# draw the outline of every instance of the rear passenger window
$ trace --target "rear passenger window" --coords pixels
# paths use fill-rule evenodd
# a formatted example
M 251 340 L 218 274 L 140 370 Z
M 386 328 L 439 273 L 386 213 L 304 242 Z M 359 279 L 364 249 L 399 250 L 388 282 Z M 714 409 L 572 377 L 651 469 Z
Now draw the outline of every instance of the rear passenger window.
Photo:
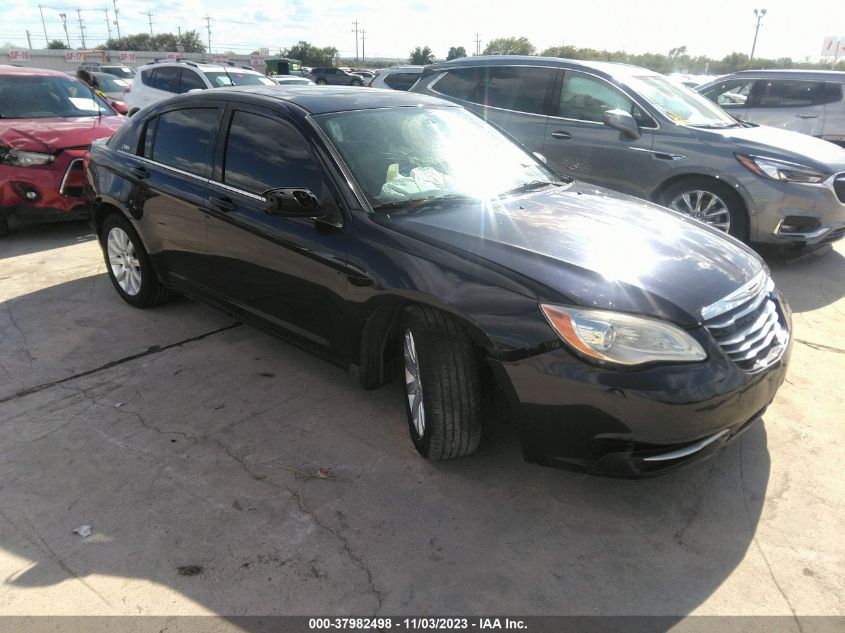
M 824 83 L 819 82 L 792 80 L 758 80 L 752 100 L 751 107 L 769 108 L 776 107 L 804 107 L 823 103 Z
M 483 76 L 480 68 L 460 68 L 448 72 L 435 83 L 434 88 L 437 92 L 459 99 L 476 103 L 480 102 L 482 92 L 482 84 Z
M 164 113 L 158 117 L 152 151 L 152 160 L 204 177 L 210 177 L 211 151 L 218 126 L 218 110 L 207 108 L 188 108 Z
M 146 158 L 152 159 L 153 151 L 153 142 L 155 138 L 155 131 L 158 117 L 154 117 L 145 124 L 141 138 L 141 142 L 137 152 Z
M 409 90 L 422 74 L 419 73 L 396 73 L 385 76 L 384 83 L 392 89 L 405 91 Z
M 151 70 L 143 70 L 141 73 L 141 80 L 144 85 L 152 86 L 153 77 L 155 68 Z
M 176 93 L 178 89 L 178 85 L 180 70 L 178 67 L 162 67 L 156 69 L 152 82 L 151 87 L 168 92 Z
M 493 107 L 538 114 L 546 114 L 545 104 L 546 96 L 552 85 L 556 72 L 553 68 L 518 66 L 510 67 L 496 67 L 491 69 L 487 81 L 484 104 Z
M 194 89 L 205 89 L 206 87 L 199 75 L 194 71 L 186 69 L 182 69 L 179 87 L 179 93 L 185 93 Z
M 754 84 L 755 79 L 735 79 L 721 82 L 701 92 L 704 96 L 726 109 L 730 109 L 745 108 Z
M 322 179 L 321 172 L 312 155 L 304 138 L 290 125 L 262 116 L 237 110 L 233 116 L 229 130 L 225 154 L 223 183 L 259 195 L 272 188 L 287 187 L 308 188 L 317 195 L 321 194 Z

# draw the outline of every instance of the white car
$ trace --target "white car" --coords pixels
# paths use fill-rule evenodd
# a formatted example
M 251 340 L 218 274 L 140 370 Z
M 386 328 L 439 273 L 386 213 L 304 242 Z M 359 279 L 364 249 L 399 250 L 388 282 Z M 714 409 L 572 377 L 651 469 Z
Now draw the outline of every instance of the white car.
M 129 116 L 145 107 L 178 94 L 196 90 L 248 85 L 276 85 L 272 80 L 248 67 L 240 66 L 230 63 L 207 63 L 184 60 L 176 61 L 165 60 L 155 62 L 139 67 L 128 96 Z
M 420 77 L 424 67 L 420 65 L 402 65 L 379 70 L 377 75 L 367 86 L 374 88 L 383 88 L 408 91 Z
M 306 77 L 291 75 L 273 75 L 269 77 L 275 84 L 283 86 L 298 85 L 315 85 L 315 83 Z

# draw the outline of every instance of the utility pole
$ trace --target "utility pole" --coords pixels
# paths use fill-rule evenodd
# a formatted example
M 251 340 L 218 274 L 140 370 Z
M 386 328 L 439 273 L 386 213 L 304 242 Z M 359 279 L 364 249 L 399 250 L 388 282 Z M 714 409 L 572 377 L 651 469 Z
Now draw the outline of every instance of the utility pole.
M 476 46 L 476 56 L 480 55 L 480 39 L 479 34 L 476 34 L 475 40 Z
M 117 7 L 117 0 L 113 0 L 114 12 L 115 18 L 114 23 L 116 27 L 118 37 L 118 41 L 122 39 L 120 31 L 118 13 L 119 15 L 119 10 Z
M 49 46 L 49 39 L 47 33 L 45 20 L 44 19 L 42 5 L 39 4 L 38 7 L 40 12 L 42 24 L 44 32 L 45 41 Z
M 763 17 L 766 15 L 767 11 L 764 7 L 763 9 L 754 9 L 754 14 L 757 19 L 754 38 L 751 53 L 749 60 L 749 66 L 752 60 L 753 62 L 754 55 L 756 48 L 756 44 L 759 31 Z
M 85 29 L 81 15 L 81 10 L 78 6 L 76 9 L 78 16 L 78 20 L 81 38 L 82 46 L 83 49 L 86 49 L 85 35 L 84 34 Z
M 67 17 L 66 13 L 59 13 L 60 17 L 62 21 L 63 27 L 66 37 L 66 41 L 69 49 L 71 48 L 67 26 Z
M 26 34 L 28 42 L 29 49 L 32 50 L 32 48 L 31 35 L 29 30 L 26 30 Z
M 356 68 L 359 64 L 358 43 L 358 28 L 359 24 L 356 19 L 353 23 L 354 27 L 353 31 L 355 34 L 356 57 Z
M 205 17 L 207 32 L 208 54 L 211 54 L 211 19 L 208 15 Z
M 108 7 L 106 6 L 104 9 L 106 20 L 108 35 L 108 40 L 111 41 L 112 37 L 111 26 Z
M 153 25 L 152 18 L 153 14 L 149 11 L 145 13 L 147 14 L 151 38 L 154 37 L 153 29 Z
M 363 28 L 361 31 L 361 44 L 362 48 L 361 55 L 361 65 L 364 66 L 365 64 L 365 31 Z

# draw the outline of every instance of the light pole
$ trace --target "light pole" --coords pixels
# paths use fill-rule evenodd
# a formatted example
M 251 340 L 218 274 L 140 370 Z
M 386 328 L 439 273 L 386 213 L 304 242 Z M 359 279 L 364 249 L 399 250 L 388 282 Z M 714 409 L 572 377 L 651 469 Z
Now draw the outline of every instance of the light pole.
M 756 45 L 758 35 L 761 24 L 762 18 L 766 15 L 767 11 L 764 7 L 763 9 L 754 9 L 754 13 L 757 19 L 754 38 L 752 48 L 751 54 L 749 60 L 749 65 L 753 61 Z
M 69 49 L 71 48 L 70 46 L 69 33 L 68 35 L 67 25 L 66 21 L 67 17 L 66 13 L 60 13 L 59 15 L 62 21 L 63 26 L 66 37 L 67 44 Z

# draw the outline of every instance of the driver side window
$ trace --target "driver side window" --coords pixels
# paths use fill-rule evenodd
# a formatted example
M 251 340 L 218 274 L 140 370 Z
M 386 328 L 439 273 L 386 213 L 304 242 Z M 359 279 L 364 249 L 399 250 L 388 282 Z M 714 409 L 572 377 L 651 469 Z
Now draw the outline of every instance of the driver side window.
M 620 109 L 633 115 L 639 124 L 644 127 L 653 127 L 652 122 L 636 105 L 633 101 L 616 88 L 603 80 L 576 72 L 566 70 L 561 90 L 557 116 L 575 120 L 602 123 L 604 114 L 607 110 Z

